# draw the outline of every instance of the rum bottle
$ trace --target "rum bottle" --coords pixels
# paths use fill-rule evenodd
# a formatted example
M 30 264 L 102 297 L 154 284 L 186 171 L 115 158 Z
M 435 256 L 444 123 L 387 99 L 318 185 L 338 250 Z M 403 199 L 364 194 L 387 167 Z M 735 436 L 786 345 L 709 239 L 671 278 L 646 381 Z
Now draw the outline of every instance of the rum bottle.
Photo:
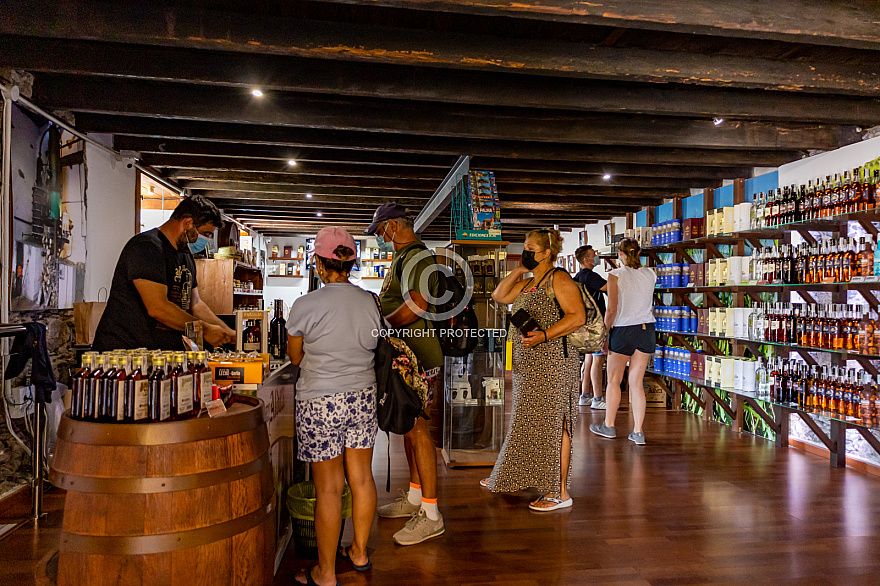
M 86 381 L 86 389 L 83 410 L 83 419 L 93 421 L 98 419 L 100 407 L 99 396 L 100 381 L 105 371 L 105 361 L 109 360 L 109 356 L 103 355 L 96 356 L 92 371 L 89 377 Z
M 201 351 L 196 354 L 197 362 L 194 371 L 198 386 L 198 394 L 200 397 L 200 404 L 201 408 L 206 408 L 208 402 L 212 401 L 212 389 L 213 385 L 212 372 L 211 368 L 207 365 L 207 355 L 205 351 Z
M 169 377 L 171 380 L 171 404 L 172 420 L 178 420 L 188 419 L 193 416 L 193 377 L 185 367 L 185 354 L 181 353 L 176 353 L 173 358 L 172 366 L 169 373 Z
M 93 357 L 91 354 L 83 354 L 81 360 L 81 368 L 72 378 L 72 383 L 70 417 L 79 420 L 83 419 L 83 413 L 84 401 L 86 393 L 86 384 L 91 372 Z
M 166 375 L 165 368 L 166 360 L 164 356 L 160 355 L 155 355 L 152 362 L 152 371 L 149 378 L 149 420 L 155 423 L 169 420 L 171 416 L 171 379 Z
M 149 382 L 146 375 L 143 356 L 133 356 L 131 370 L 125 381 L 125 390 L 123 402 L 123 418 L 125 422 L 135 423 L 146 421 L 149 416 Z

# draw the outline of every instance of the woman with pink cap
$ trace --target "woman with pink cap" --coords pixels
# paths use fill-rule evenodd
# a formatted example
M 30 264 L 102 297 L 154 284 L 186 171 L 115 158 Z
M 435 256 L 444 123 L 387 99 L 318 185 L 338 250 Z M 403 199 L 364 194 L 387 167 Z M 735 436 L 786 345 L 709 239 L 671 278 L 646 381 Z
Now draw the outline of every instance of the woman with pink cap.
M 343 487 L 347 478 L 351 490 L 354 536 L 352 544 L 338 552 L 341 556 L 349 558 L 355 569 L 364 573 L 372 567 L 366 551 L 367 542 L 376 508 L 377 495 L 371 467 L 373 448 L 378 428 L 376 413 L 376 381 L 374 367 L 374 351 L 378 342 L 377 332 L 384 327 L 373 295 L 350 283 L 349 274 L 356 260 L 356 245 L 352 236 L 340 227 L 326 227 L 316 235 L 314 255 L 315 268 L 324 286 L 297 299 L 292 306 L 288 318 L 288 353 L 292 362 L 301 366 L 296 391 L 296 422 L 299 459 L 311 463 L 312 476 L 316 489 L 315 527 L 318 546 L 318 565 L 297 574 L 296 581 L 305 584 L 336 585 L 336 552 L 341 526 L 341 508 Z

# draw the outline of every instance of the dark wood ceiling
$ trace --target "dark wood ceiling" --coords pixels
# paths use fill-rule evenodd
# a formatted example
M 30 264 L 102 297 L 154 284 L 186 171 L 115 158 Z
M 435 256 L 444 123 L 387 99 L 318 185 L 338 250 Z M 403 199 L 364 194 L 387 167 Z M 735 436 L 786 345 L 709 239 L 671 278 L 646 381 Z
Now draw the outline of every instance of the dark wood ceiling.
M 460 154 L 473 155 L 472 167 L 496 171 L 505 237 L 518 240 L 529 229 L 557 224 L 567 228 L 625 213 L 693 188 L 716 187 L 725 179 L 749 176 L 753 167 L 774 166 L 860 140 L 863 129 L 880 124 L 880 4 L 847 0 L 766 2 L 761 0 L 544 1 L 539 4 L 469 0 L 200 1 L 196 3 L 21 1 L 0 4 L 0 66 L 34 73 L 34 101 L 43 107 L 71 112 L 81 130 L 114 134 L 116 149 L 134 152 L 164 176 L 195 193 L 207 195 L 230 214 L 270 235 L 308 233 L 330 223 L 360 231 L 380 203 L 394 198 L 415 211 L 420 209 Z M 448 237 L 448 211 L 425 232 L 428 237 Z

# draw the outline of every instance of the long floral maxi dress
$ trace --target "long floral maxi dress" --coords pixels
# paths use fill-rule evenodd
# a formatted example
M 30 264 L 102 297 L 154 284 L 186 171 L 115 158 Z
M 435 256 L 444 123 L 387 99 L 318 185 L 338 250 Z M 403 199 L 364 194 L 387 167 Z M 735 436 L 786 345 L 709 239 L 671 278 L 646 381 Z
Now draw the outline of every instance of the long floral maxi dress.
M 578 351 L 569 344 L 566 358 L 563 337 L 529 348 L 524 347 L 519 331 L 512 327 L 510 334 L 513 350 L 513 393 L 512 416 L 508 432 L 488 482 L 488 488 L 494 492 L 514 492 L 531 487 L 556 495 L 561 494 L 561 447 L 564 425 L 568 428 L 570 436 L 577 418 L 580 387 Z M 562 315 L 555 302 L 548 295 L 546 287 L 552 286 L 552 276 L 536 289 L 527 289 L 514 301 L 513 312 L 524 307 L 544 330 L 555 324 Z

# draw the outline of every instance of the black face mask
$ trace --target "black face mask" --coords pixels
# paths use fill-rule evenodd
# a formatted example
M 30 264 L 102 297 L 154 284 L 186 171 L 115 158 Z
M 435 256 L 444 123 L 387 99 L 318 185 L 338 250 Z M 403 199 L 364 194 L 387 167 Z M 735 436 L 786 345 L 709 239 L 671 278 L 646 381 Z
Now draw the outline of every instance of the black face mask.
M 524 250 L 521 256 L 521 263 L 526 269 L 531 270 L 535 269 L 540 263 L 535 258 L 535 251 Z

